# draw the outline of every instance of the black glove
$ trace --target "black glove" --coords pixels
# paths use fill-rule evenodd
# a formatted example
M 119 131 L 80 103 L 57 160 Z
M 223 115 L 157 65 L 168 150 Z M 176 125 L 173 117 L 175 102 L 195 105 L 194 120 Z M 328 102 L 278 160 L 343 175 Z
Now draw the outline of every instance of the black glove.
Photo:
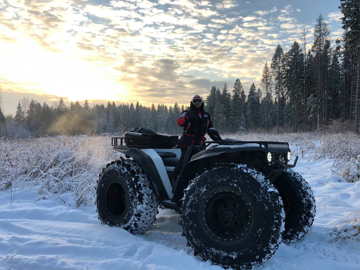
M 189 122 L 193 122 L 197 121 L 198 117 L 197 113 L 195 112 L 191 113 L 190 113 L 188 117 Z

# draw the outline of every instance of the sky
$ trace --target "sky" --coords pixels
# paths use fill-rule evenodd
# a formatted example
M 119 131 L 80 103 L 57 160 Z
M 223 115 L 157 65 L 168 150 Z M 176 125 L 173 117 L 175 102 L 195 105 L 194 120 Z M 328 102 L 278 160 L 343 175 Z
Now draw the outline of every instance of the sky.
M 260 79 L 265 63 L 270 61 L 279 43 L 286 52 L 296 40 L 303 46 L 302 32 L 305 27 L 307 48 L 309 50 L 313 41 L 313 29 L 317 18 L 321 14 L 330 27 L 332 40 L 342 36 L 340 5 L 340 0 L 207 0 L 203 1 L 189 0 L 129 0 L 125 1 L 85 0 L 0 0 L 0 89 L 2 97 L 1 107 L 5 114 L 15 114 L 17 104 L 23 97 L 52 105 L 62 97 L 68 102 L 89 100 L 92 105 L 114 100 L 117 104 L 139 101 L 142 105 L 149 106 L 153 103 L 171 105 L 175 103 L 188 105 L 193 95 L 198 94 L 206 98 L 212 86 L 222 89 L 226 83 L 231 93 L 235 80 L 239 77 L 247 93 L 252 82 L 261 89 Z

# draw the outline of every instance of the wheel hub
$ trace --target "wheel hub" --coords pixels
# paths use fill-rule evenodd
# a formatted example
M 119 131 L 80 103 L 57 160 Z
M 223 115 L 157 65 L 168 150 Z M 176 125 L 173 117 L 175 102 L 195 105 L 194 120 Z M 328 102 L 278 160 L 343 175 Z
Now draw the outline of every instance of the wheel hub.
M 109 187 L 107 191 L 106 198 L 106 204 L 111 214 L 116 217 L 120 217 L 124 212 L 126 208 L 126 196 L 124 187 L 118 183 L 112 183 Z
M 211 233 L 218 238 L 224 238 L 225 240 L 240 239 L 247 230 L 250 224 L 251 217 L 251 213 L 250 209 L 246 204 L 243 199 L 236 195 L 232 193 L 228 192 L 222 192 L 214 195 L 208 202 L 206 206 L 205 215 L 206 222 Z

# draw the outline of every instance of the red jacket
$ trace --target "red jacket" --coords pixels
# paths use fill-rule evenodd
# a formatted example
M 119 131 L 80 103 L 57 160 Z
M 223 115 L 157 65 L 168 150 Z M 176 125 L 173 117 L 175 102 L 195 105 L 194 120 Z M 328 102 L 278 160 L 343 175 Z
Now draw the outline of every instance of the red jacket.
M 210 114 L 201 109 L 195 110 L 197 111 L 191 110 L 187 110 L 183 111 L 180 117 L 178 118 L 177 123 L 179 126 L 184 127 L 184 131 L 183 135 L 180 140 L 180 147 L 188 147 L 192 145 L 200 145 L 206 138 L 204 137 L 209 128 L 213 127 Z

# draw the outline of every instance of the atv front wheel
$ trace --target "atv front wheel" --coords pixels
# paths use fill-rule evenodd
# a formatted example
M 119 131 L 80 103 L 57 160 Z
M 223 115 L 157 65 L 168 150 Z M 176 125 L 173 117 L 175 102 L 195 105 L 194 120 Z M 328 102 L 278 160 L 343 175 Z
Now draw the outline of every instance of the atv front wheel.
M 103 223 L 112 226 L 118 226 L 125 229 L 134 234 L 144 232 L 150 228 L 155 220 L 158 209 L 158 203 L 153 190 L 145 174 L 142 173 L 141 169 L 136 162 L 128 160 L 117 160 L 107 165 L 107 166 L 100 175 L 97 190 L 97 207 L 99 218 Z
M 285 219 L 285 230 L 283 234 L 283 242 L 289 244 L 297 241 L 304 237 L 305 235 L 310 229 L 313 223 L 316 211 L 316 205 L 314 195 L 309 185 L 303 177 L 299 174 L 290 169 L 289 169 L 280 174 L 273 184 L 278 190 L 283 201 L 286 216 Z
M 195 179 L 186 192 L 182 207 L 182 222 L 184 233 L 189 243 L 193 247 L 195 254 L 199 254 L 204 260 L 209 260 L 226 268 L 250 268 L 254 265 L 259 265 L 269 259 L 276 250 L 281 242 L 281 237 L 284 226 L 284 213 L 281 199 L 278 193 L 267 181 L 262 174 L 252 169 L 248 169 L 242 165 L 234 167 L 220 167 L 206 172 Z

